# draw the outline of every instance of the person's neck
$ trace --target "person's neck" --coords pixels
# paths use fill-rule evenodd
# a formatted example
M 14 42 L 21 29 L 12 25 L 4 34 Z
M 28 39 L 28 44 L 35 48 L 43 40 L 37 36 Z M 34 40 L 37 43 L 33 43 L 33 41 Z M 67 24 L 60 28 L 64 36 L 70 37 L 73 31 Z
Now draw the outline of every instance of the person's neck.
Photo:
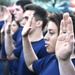
M 43 36 L 42 32 L 40 32 L 38 31 L 37 33 L 29 35 L 29 40 L 32 42 L 38 41 L 42 39 L 43 37 Z

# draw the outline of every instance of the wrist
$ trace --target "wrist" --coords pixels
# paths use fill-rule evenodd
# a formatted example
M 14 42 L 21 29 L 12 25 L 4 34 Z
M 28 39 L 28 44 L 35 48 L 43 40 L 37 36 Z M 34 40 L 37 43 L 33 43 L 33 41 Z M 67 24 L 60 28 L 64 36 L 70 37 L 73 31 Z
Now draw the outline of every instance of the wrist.
M 11 37 L 11 33 L 9 32 L 5 32 L 5 37 Z
M 11 31 L 9 30 L 6 32 L 9 36 L 11 33 Z
M 22 37 L 28 37 L 28 33 L 24 35 L 23 31 L 22 33 Z
M 71 61 L 70 57 L 66 59 L 65 59 L 58 58 L 58 60 L 57 58 L 58 62 L 64 62 L 65 63 Z

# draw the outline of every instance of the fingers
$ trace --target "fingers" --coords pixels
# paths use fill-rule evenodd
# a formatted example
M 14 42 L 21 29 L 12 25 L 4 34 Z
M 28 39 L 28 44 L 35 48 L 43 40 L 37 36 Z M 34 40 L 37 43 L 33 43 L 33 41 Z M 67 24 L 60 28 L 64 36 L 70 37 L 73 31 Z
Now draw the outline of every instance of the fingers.
M 71 17 L 70 18 L 69 13 L 64 13 L 63 16 L 63 18 L 61 22 L 60 29 L 60 34 L 65 33 L 69 34 L 67 35 L 73 34 L 73 25 Z
M 25 25 L 22 31 L 22 36 L 24 37 L 28 36 L 30 29 L 31 31 L 31 26 L 33 18 L 33 15 L 31 15 Z
M 31 15 L 28 20 L 26 24 L 27 25 L 31 26 L 32 21 L 33 17 L 33 15 Z
M 9 12 L 6 6 L 3 6 L 4 12 L 4 13 L 8 12 L 7 13 Z
M 69 12 L 68 14 L 67 12 L 63 14 L 63 19 L 66 21 L 69 16 Z
M 61 20 L 60 30 L 60 34 L 66 33 L 66 25 L 64 20 Z
M 65 13 L 64 15 L 63 13 L 63 19 L 61 21 L 60 30 L 60 34 L 65 33 L 66 33 L 67 22 L 68 16 L 69 18 L 69 13 Z
M 68 21 L 67 27 L 67 31 L 68 35 L 73 34 L 73 23 L 71 17 L 69 17 L 67 21 Z
M 66 37 L 67 37 L 65 41 L 68 41 L 70 46 L 71 52 L 73 50 L 74 42 L 73 43 L 74 38 L 73 25 L 72 19 L 69 15 L 69 13 L 65 13 L 63 16 L 64 23 L 66 31 Z
M 5 22 L 9 17 L 9 21 L 10 20 L 9 16 L 11 15 L 6 6 L 3 6 L 4 18 Z
M 70 35 L 69 38 L 69 43 L 71 51 L 75 50 L 74 49 L 74 35 Z
M 24 26 L 23 30 L 25 27 L 31 27 L 33 16 L 34 15 L 31 15 L 28 20 Z

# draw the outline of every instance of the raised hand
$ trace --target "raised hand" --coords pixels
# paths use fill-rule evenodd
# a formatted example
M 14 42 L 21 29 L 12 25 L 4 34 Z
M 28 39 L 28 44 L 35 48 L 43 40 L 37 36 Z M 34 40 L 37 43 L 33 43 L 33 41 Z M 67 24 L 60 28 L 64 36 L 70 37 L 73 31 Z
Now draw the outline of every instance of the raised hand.
M 24 27 L 22 31 L 22 35 L 23 37 L 27 36 L 31 28 L 32 18 L 33 20 L 33 15 L 31 15 L 28 20 L 24 26 Z
M 55 50 L 57 58 L 57 59 L 61 59 L 65 60 L 69 58 L 72 52 L 73 48 L 74 44 L 73 46 L 74 42 L 73 44 L 74 35 L 73 30 L 73 25 L 71 17 L 70 18 L 69 13 L 64 13 L 63 18 L 63 20 L 61 22 L 60 29 L 60 33 L 58 37 Z
M 11 22 L 12 21 L 12 17 L 11 14 L 5 6 L 3 6 L 4 18 L 5 21 L 7 22 Z

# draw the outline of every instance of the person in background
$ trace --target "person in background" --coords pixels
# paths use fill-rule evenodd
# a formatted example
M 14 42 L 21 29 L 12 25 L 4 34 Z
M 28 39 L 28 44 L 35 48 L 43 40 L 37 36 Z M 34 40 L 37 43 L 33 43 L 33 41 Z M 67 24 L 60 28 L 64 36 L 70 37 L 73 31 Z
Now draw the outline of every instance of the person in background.
M 14 13 L 13 13 L 15 18 L 15 21 L 18 21 L 20 23 L 23 18 L 22 14 L 23 15 L 23 12 L 24 12 L 24 7 L 26 4 L 29 4 L 33 2 L 27 0 L 23 2 L 23 1 L 17 1 L 14 7 L 16 8 L 14 9 Z M 17 57 L 19 58 L 20 57 L 20 54 L 22 50 L 22 42 L 21 42 L 21 30 L 22 30 L 22 27 L 19 28 L 18 33 L 17 35 L 14 36 L 16 37 L 15 47 L 17 48 L 14 50 L 13 54 L 11 54 L 10 58 L 8 58 L 9 60 L 13 60 L 13 57 L 16 56 L 16 52 L 19 55 Z M 18 74 L 18 64 L 19 64 L 19 59 L 14 60 L 14 62 L 13 62 L 13 75 L 17 75 Z M 9 14 L 7 14 L 8 16 Z M 21 24 L 20 24 L 21 27 Z M 13 55 L 15 55 L 13 56 Z M 21 16 L 20 15 L 21 15 Z M 12 43 L 13 43 L 13 42 Z
M 34 4 L 29 4 L 24 7 L 28 6 L 25 10 L 23 17 L 23 20 L 21 22 L 22 25 L 26 25 L 25 24 L 30 16 L 30 15 L 34 14 L 34 16 L 35 16 L 33 21 L 32 24 L 32 30 L 29 35 L 30 41 L 32 44 L 35 52 L 38 57 L 38 58 L 42 58 L 46 56 L 47 55 L 49 54 L 46 52 L 45 43 L 45 39 L 44 41 L 42 30 L 46 25 L 48 21 L 47 18 L 48 14 L 47 16 L 47 11 L 45 9 L 38 5 Z M 18 71 L 18 75 L 26 75 L 24 74 L 29 75 L 36 75 L 34 73 L 29 70 L 28 69 L 24 60 L 24 54 L 23 49 L 20 56 L 19 68 Z M 12 53 L 8 51 L 11 50 L 11 51 L 15 49 L 14 48 L 12 45 L 11 41 L 9 40 L 11 40 L 9 24 L 8 27 L 7 27 L 5 36 L 6 44 L 5 42 L 6 51 L 6 53 L 7 51 L 9 58 L 11 54 Z M 18 55 L 17 56 L 16 54 L 17 58 L 19 58 Z M 7 33 L 8 32 L 10 33 Z M 9 46 L 10 45 L 12 46 Z
M 48 53 L 49 53 L 51 54 L 41 59 L 38 58 L 35 53 L 33 48 L 32 47 L 32 43 L 31 45 L 29 35 L 32 29 L 32 25 L 34 18 L 34 14 L 31 15 L 24 27 L 22 31 L 23 48 L 24 54 L 24 58 L 27 66 L 30 71 L 34 72 L 38 75 L 75 75 L 75 71 L 74 66 L 70 58 L 71 54 L 72 54 L 73 46 L 74 42 L 73 41 L 74 38 L 73 25 L 71 17 L 70 18 L 69 13 L 59 14 L 61 13 L 56 13 L 56 14 L 54 13 L 53 15 L 49 17 L 48 27 L 47 28 L 47 32 L 45 36 L 45 46 Z
M 5 43 L 5 40 L 3 40 L 2 45 L 2 58 L 7 60 L 3 60 L 5 61 L 4 62 L 8 61 L 7 62 L 6 64 L 3 65 L 4 67 L 3 66 L 4 74 L 4 75 L 8 74 L 6 75 L 12 75 L 13 71 L 13 62 L 16 60 L 8 60 L 5 50 L 5 45 L 4 47 Z M 19 27 L 20 27 L 19 23 L 14 20 L 13 20 L 11 24 L 11 33 L 13 40 L 14 45 L 15 43 L 17 40 L 16 41 L 16 36 L 18 33 Z M 7 64 L 6 66 L 7 63 L 8 65 L 9 68 L 7 69 L 7 66 L 6 68 Z M 6 71 L 8 70 L 9 70 L 10 71 Z M 8 72 L 8 73 L 7 74 L 7 72 Z
M 16 37 L 16 41 L 15 41 L 15 44 L 14 47 L 16 48 L 13 51 L 11 50 L 12 48 L 10 49 L 10 52 L 11 52 L 10 58 L 8 55 L 6 51 L 6 53 L 8 58 L 8 60 L 14 60 L 14 62 L 13 62 L 13 75 L 17 75 L 18 74 L 18 65 L 19 65 L 19 59 L 18 59 L 19 58 L 22 50 L 21 31 L 22 31 L 22 27 L 20 23 L 23 18 L 24 8 L 25 5 L 32 3 L 31 1 L 28 1 L 28 0 L 25 1 L 23 2 L 23 1 L 17 1 L 14 7 L 14 11 L 13 14 L 14 14 L 15 21 L 19 22 L 20 26 L 18 30 L 18 32 L 17 35 L 14 36 Z M 6 17 L 10 14 L 8 12 Z M 10 25 L 12 24 L 9 21 Z M 8 25 L 8 21 L 7 21 L 7 25 Z M 11 35 L 11 38 L 13 39 Z M 11 41 L 14 44 L 12 40 Z M 5 48 L 5 50 L 7 49 Z M 20 15 L 22 15 L 20 16 Z M 8 19 L 9 20 L 9 19 Z M 14 60 L 15 59 L 15 60 Z

